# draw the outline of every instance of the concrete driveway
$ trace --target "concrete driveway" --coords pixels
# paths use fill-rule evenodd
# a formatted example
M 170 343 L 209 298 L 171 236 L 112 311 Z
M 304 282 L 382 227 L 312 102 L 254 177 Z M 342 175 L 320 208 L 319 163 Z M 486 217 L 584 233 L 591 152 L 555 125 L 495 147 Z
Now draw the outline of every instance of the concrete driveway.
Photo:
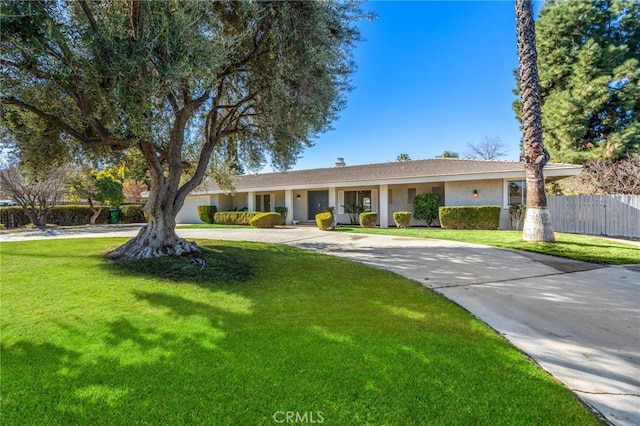
M 187 239 L 199 238 L 280 243 L 342 257 L 394 272 L 414 280 L 454 301 L 496 330 L 569 388 L 585 402 L 601 413 L 608 422 L 617 425 L 640 425 L 640 273 L 636 267 L 608 267 L 458 242 L 331 232 L 323 232 L 311 227 L 285 227 L 274 229 L 181 229 L 177 232 Z M 60 230 L 49 235 L 0 234 L 0 241 L 34 238 L 124 236 L 134 235 L 138 227 L 113 227 L 96 233 L 90 230 L 71 232 Z

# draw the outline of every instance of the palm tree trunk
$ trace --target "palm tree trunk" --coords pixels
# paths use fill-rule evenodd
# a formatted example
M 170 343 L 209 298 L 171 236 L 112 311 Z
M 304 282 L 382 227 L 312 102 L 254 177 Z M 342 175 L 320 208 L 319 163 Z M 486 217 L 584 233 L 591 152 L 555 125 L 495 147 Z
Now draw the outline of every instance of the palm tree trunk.
M 541 118 L 541 110 L 540 89 L 538 76 L 535 31 L 535 26 L 533 16 L 533 6 L 531 0 L 516 0 L 515 4 L 517 27 L 517 36 L 521 93 L 523 137 L 523 151 L 522 160 L 524 164 L 526 180 L 526 214 L 523 229 L 523 240 L 530 241 L 553 242 L 555 237 L 545 195 L 543 169 L 550 157 L 543 144 L 543 132 Z

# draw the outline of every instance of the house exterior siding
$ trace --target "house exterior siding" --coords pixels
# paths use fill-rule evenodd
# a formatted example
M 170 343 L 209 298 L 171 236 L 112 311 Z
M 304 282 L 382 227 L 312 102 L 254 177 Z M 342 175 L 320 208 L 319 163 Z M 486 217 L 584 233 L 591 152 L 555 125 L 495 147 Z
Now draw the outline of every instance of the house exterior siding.
M 371 211 L 378 212 L 378 225 L 385 228 L 394 225 L 393 213 L 397 211 L 413 211 L 413 196 L 426 193 L 438 193 L 441 197 L 441 204 L 450 206 L 502 205 L 501 228 L 509 229 L 507 181 L 524 178 L 523 165 L 517 162 L 469 160 L 463 159 L 428 159 L 423 160 L 328 168 L 241 176 L 236 187 L 236 192 L 233 196 L 227 195 L 215 185 L 189 196 L 177 218 L 178 223 L 199 223 L 197 205 L 205 204 L 214 205 L 221 211 L 268 208 L 272 211 L 281 206 L 288 209 L 286 223 L 313 221 L 309 216 L 309 191 L 324 191 L 328 194 L 327 207 L 334 207 L 337 223 L 350 223 L 349 216 L 344 209 L 345 193 L 349 191 L 371 191 Z M 549 180 L 577 175 L 581 170 L 581 166 L 550 163 L 545 168 L 545 175 Z M 412 220 L 412 226 L 425 226 L 424 222 Z M 265 195 L 269 195 L 269 205 L 265 201 Z M 475 189 L 478 193 L 478 197 L 472 197 Z

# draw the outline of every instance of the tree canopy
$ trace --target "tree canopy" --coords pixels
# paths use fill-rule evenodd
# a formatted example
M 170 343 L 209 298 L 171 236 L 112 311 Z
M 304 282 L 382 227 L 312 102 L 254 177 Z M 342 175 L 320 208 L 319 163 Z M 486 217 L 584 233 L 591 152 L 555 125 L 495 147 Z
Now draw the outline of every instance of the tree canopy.
M 27 2 L 3 0 L 1 13 L 3 37 L 0 41 L 2 89 L 1 103 L 7 108 L 23 111 L 59 128 L 66 136 L 89 148 L 118 150 L 139 149 L 149 169 L 150 192 L 146 208 L 150 221 L 137 237 L 115 252 L 119 256 L 138 258 L 163 255 L 198 253 L 197 246 L 175 237 L 175 217 L 188 194 L 201 183 L 213 155 L 232 143 L 238 158 L 232 158 L 254 169 L 269 158 L 276 169 L 287 169 L 320 131 L 326 131 L 344 104 L 344 92 L 350 89 L 349 78 L 354 69 L 352 49 L 361 36 L 352 22 L 366 17 L 355 1 L 309 2 L 305 1 L 261 2 L 170 0 L 154 2 L 134 1 L 57 1 Z
M 536 34 L 545 145 L 554 160 L 575 163 L 583 163 L 594 158 L 618 159 L 640 151 L 640 4 L 635 0 L 598 0 L 582 1 L 548 0 L 540 12 L 536 25 Z M 520 108 L 518 100 L 513 107 L 520 118 Z

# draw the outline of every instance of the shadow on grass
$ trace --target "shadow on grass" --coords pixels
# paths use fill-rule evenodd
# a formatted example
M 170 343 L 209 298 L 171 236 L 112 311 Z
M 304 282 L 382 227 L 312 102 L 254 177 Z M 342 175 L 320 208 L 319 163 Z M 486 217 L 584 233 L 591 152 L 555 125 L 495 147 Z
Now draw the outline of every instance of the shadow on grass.
M 140 276 L 177 282 L 186 282 L 206 287 L 218 284 L 224 284 L 249 281 L 253 274 L 252 262 L 247 255 L 246 250 L 235 247 L 208 245 L 200 247 L 203 259 L 207 262 L 202 271 L 197 264 L 190 262 L 187 258 L 176 256 L 138 260 L 122 259 L 114 261 L 105 262 L 104 267 L 119 274 L 129 276 Z

